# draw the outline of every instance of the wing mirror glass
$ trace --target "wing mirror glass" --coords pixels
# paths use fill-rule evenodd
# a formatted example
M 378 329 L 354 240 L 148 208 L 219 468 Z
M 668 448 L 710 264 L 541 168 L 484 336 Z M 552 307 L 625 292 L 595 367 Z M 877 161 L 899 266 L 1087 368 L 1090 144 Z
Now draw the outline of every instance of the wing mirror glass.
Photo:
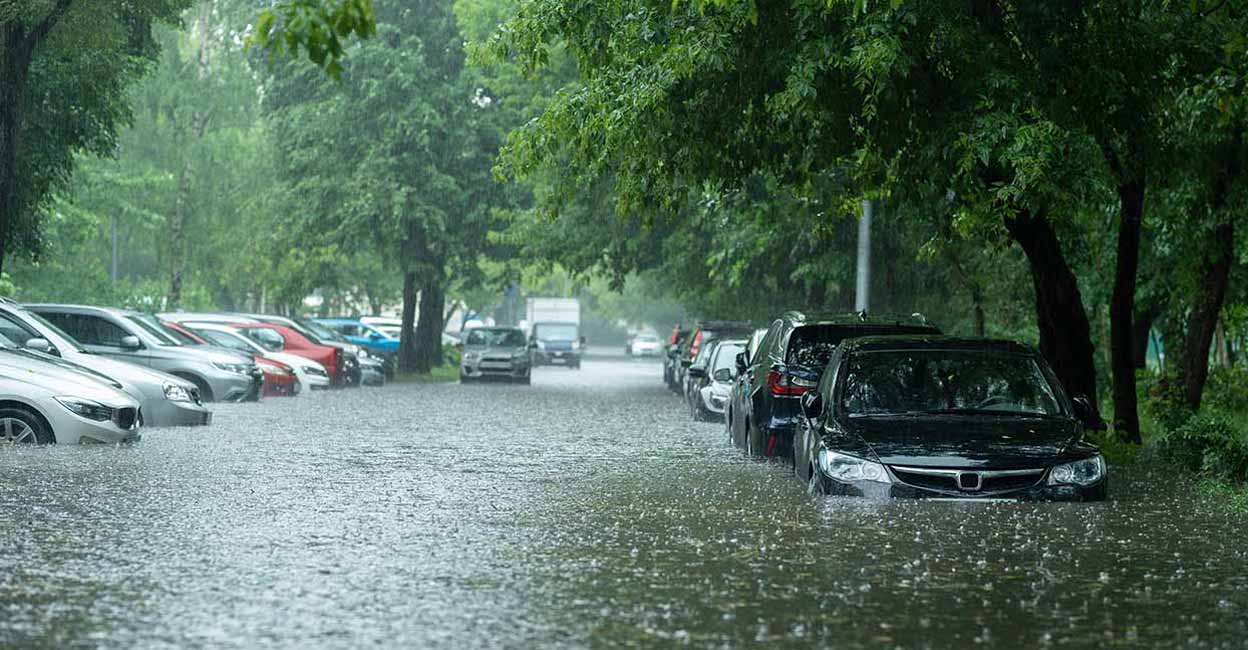
M 735 364 L 738 374 L 744 374 L 747 368 L 747 360 L 745 352 L 740 352 L 735 357 Z
M 805 393 L 801 399 L 801 408 L 804 416 L 811 420 L 819 417 L 823 414 L 824 406 L 822 394 L 816 390 L 812 390 Z
M 705 368 L 697 366 L 690 366 L 687 371 L 687 374 L 691 377 L 697 378 L 701 378 L 706 377 L 707 373 Z
M 1095 431 L 1103 431 L 1107 430 L 1107 426 L 1105 422 L 1095 414 L 1090 401 L 1086 396 L 1081 395 L 1073 398 L 1072 403 L 1075 416 L 1083 423 L 1086 428 Z
M 127 350 L 136 350 L 142 347 L 141 343 L 138 337 L 133 335 L 129 335 L 121 338 L 120 343 L 120 348 Z
M 718 382 L 725 383 L 732 381 L 733 375 L 731 369 L 725 368 L 720 368 L 714 372 L 713 379 Z

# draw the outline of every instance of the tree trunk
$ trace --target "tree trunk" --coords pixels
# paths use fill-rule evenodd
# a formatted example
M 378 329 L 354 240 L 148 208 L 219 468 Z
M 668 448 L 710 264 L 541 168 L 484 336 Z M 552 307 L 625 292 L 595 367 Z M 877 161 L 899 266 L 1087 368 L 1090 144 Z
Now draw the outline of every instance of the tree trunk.
M 433 368 L 441 366 L 444 362 L 441 341 L 443 326 L 443 313 L 445 305 L 445 296 L 439 277 L 435 275 L 427 280 L 421 290 L 419 321 L 416 329 L 415 350 L 417 372 L 427 373 Z
M 176 308 L 181 300 L 184 277 L 189 255 L 186 227 L 189 218 L 194 154 L 189 147 L 183 152 L 186 157 L 179 179 L 178 193 L 175 202 L 173 219 L 170 225 L 170 289 L 168 299 L 170 309 Z M 211 77 L 211 21 L 215 0 L 205 0 L 201 5 L 195 28 L 195 33 L 199 41 L 197 53 L 197 80 L 202 84 Z M 204 137 L 209 121 L 208 112 L 196 109 L 192 112 L 190 130 L 191 142 L 198 142 Z
M 1090 326 L 1075 276 L 1065 258 L 1051 222 L 1044 215 L 1022 210 L 1006 221 L 1006 227 L 1011 236 L 1022 248 L 1028 259 L 1035 295 L 1037 323 L 1040 335 L 1040 349 L 1070 396 L 1086 396 L 1095 411 L 1097 407 L 1094 350 L 1091 340 Z
M 1144 369 L 1147 365 L 1147 353 L 1153 324 L 1162 311 L 1159 303 L 1150 303 L 1136 313 L 1133 323 L 1133 361 L 1136 369 Z
M 415 322 L 417 305 L 417 279 L 416 272 L 409 270 L 404 273 L 403 300 L 400 337 L 399 371 L 403 373 L 417 372 L 417 364 Z
M 1134 334 L 1133 321 L 1145 185 L 1141 174 L 1139 179 L 1118 185 L 1120 205 L 1115 280 L 1110 305 L 1112 390 L 1114 402 L 1114 426 L 1119 438 L 1124 442 L 1141 443 L 1137 403 L 1134 351 Z

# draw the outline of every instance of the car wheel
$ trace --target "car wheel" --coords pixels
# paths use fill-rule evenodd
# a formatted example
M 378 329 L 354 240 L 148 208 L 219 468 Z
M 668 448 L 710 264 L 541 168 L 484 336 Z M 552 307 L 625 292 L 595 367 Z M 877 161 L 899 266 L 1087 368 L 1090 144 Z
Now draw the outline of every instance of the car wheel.
M 0 408 L 0 444 L 16 445 L 21 444 L 51 444 L 55 442 L 54 435 L 41 419 L 33 413 L 23 408 L 15 407 Z
M 815 496 L 823 496 L 828 494 L 827 484 L 822 474 L 813 467 L 810 468 L 810 477 L 807 483 L 807 493 Z

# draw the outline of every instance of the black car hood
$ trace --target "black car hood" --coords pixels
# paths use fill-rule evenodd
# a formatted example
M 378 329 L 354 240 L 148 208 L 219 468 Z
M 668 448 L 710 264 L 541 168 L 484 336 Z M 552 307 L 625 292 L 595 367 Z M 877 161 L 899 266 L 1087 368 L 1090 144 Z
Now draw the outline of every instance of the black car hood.
M 1081 456 L 1074 449 L 1080 438 L 1081 428 L 1075 420 L 1060 417 L 1032 418 L 980 416 L 900 416 L 875 418 L 857 418 L 850 420 L 847 428 L 855 440 L 848 445 L 870 453 L 876 460 L 888 465 L 955 468 L 991 468 L 995 469 L 1032 468 L 1046 466 L 1069 456 Z

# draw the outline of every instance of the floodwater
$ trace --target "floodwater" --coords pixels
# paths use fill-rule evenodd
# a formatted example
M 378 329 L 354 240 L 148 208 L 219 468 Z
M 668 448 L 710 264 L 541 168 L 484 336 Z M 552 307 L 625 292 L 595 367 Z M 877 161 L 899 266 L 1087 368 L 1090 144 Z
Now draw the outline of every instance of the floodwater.
M 1244 520 L 1197 504 L 1189 487 L 1170 488 L 1161 477 L 1119 471 L 1112 476 L 1113 501 L 1102 504 L 953 504 L 814 499 L 779 465 L 744 460 L 728 443 L 721 424 L 695 424 L 661 383 L 659 365 L 620 358 L 585 362 L 583 371 L 541 368 L 530 387 L 494 385 L 405 385 L 218 407 L 210 429 L 149 430 L 141 443 L 123 448 L 0 449 L 0 648 L 343 648 L 880 647 L 929 648 L 976 647 L 1248 647 L 1248 545 Z

